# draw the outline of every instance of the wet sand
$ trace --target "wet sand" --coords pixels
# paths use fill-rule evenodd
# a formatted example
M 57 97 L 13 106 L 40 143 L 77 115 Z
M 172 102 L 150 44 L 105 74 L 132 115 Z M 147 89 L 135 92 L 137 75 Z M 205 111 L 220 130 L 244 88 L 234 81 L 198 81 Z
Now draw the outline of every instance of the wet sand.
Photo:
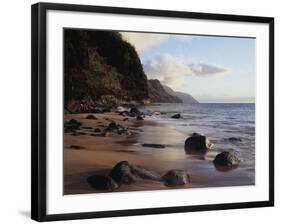
M 210 152 L 206 155 L 189 155 L 185 153 L 184 146 L 184 141 L 188 137 L 178 131 L 171 125 L 160 124 L 150 120 L 149 118 L 142 121 L 129 117 L 127 121 L 123 121 L 124 117 L 114 112 L 93 114 L 98 120 L 85 119 L 88 114 L 65 114 L 64 119 L 66 120 L 75 119 L 82 123 L 81 130 L 82 134 L 75 136 L 70 133 L 64 133 L 64 194 L 72 194 L 106 192 L 104 191 L 98 191 L 90 187 L 87 182 L 87 178 L 94 174 L 106 174 L 118 162 L 126 160 L 134 165 L 143 167 L 147 169 L 162 175 L 167 171 L 171 169 L 179 169 L 186 170 L 190 175 L 191 179 L 191 183 L 186 185 L 174 187 L 167 187 L 161 182 L 140 179 L 135 183 L 128 185 L 123 185 L 113 192 L 148 190 L 173 189 L 183 188 L 206 187 L 240 186 L 254 184 L 253 180 L 238 168 L 227 172 L 218 171 L 214 166 L 212 162 L 216 152 Z M 103 128 L 107 126 L 112 121 L 130 129 L 131 135 L 124 135 L 112 134 L 106 137 L 92 136 L 94 128 Z M 162 149 L 156 148 L 142 147 L 144 143 L 162 144 L 166 147 Z M 75 144 L 84 148 L 76 149 L 70 147 Z

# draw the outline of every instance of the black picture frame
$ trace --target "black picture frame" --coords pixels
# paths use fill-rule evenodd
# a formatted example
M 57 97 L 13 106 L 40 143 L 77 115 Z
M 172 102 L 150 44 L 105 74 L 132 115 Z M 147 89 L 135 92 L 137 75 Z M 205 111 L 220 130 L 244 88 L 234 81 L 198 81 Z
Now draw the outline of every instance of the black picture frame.
M 44 3 L 32 4 L 32 47 L 31 51 L 32 63 L 32 112 L 31 116 L 32 124 L 32 162 L 31 171 L 32 175 L 31 190 L 32 199 L 31 202 L 31 218 L 37 221 L 72 220 L 77 219 L 94 218 L 124 216 L 170 213 L 215 210 L 262 207 L 274 206 L 274 18 L 266 17 L 232 15 L 173 11 L 130 8 L 108 7 L 83 5 Z M 46 131 L 47 126 L 46 117 L 46 36 L 46 12 L 49 10 L 57 10 L 81 12 L 95 12 L 116 14 L 166 17 L 185 18 L 242 22 L 250 22 L 268 24 L 269 26 L 269 122 L 269 201 L 264 201 L 204 205 L 154 208 L 92 212 L 47 215 L 46 210 Z

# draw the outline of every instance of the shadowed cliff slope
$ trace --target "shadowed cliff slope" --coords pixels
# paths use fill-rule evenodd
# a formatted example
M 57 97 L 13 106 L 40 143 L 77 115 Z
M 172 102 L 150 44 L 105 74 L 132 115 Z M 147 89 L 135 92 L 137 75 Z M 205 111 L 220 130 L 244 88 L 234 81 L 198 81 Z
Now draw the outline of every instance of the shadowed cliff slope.
M 133 101 L 140 102 L 148 99 L 147 78 L 143 70 L 143 68 L 137 53 L 132 45 L 122 39 L 122 35 L 117 32 L 67 29 L 64 32 L 64 89 L 65 97 L 64 102 L 67 109 L 74 112 L 81 112 L 89 110 L 98 102 L 101 104 L 117 105 L 123 102 L 131 102 Z
M 176 96 L 170 95 L 172 94 L 167 93 L 162 85 L 159 80 L 155 79 L 151 80 L 148 80 L 148 87 L 149 97 L 151 101 L 151 102 L 168 103 L 182 103 L 182 100 L 180 99 Z
M 164 85 L 163 86 L 163 87 L 167 93 L 173 96 L 175 96 L 179 98 L 183 103 L 189 104 L 193 104 L 200 103 L 195 99 L 189 94 L 177 91 L 175 91 L 169 87 Z

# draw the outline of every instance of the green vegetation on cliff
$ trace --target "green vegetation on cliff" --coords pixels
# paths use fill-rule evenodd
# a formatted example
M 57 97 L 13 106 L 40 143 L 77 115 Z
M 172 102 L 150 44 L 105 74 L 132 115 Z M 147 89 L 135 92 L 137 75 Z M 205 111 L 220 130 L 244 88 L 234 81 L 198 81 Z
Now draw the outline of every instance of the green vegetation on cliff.
M 87 104 L 91 104 L 98 101 L 113 105 L 119 102 L 128 102 L 135 101 L 139 102 L 148 99 L 147 79 L 142 67 L 140 60 L 137 53 L 132 45 L 122 39 L 122 35 L 117 32 L 67 29 L 64 32 L 64 79 L 65 107 L 68 108 L 74 105 L 75 109 L 79 111 L 78 106 L 82 102 Z

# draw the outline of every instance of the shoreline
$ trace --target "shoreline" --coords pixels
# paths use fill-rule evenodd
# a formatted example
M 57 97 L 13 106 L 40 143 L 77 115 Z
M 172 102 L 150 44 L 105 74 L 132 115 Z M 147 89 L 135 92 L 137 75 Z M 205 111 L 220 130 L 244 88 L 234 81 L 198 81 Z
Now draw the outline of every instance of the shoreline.
M 162 183 L 149 180 L 137 180 L 137 182 L 129 185 L 123 185 L 113 192 L 156 190 L 191 188 L 233 186 L 251 185 L 252 184 L 247 177 L 240 177 L 239 182 L 235 178 L 241 175 L 238 168 L 233 172 L 217 172 L 209 158 L 187 155 L 183 148 L 184 141 L 187 136 L 177 131 L 175 126 L 161 123 L 150 119 L 138 120 L 134 117 L 124 121 L 124 116 L 120 115 L 116 112 L 95 113 L 96 120 L 86 119 L 89 113 L 77 114 L 65 114 L 64 120 L 75 119 L 82 123 L 82 128 L 77 132 L 84 132 L 80 136 L 75 136 L 70 133 L 64 133 L 64 194 L 100 193 L 104 193 L 109 191 L 98 191 L 90 187 L 87 181 L 87 177 L 96 174 L 105 174 L 118 162 L 126 160 L 133 164 L 147 169 L 162 175 L 167 171 L 173 169 L 180 169 L 185 170 L 191 175 L 191 183 L 186 185 L 173 187 L 167 187 Z M 123 135 L 113 134 L 109 136 L 91 136 L 93 130 L 98 127 L 103 128 L 113 121 L 127 128 L 131 131 L 130 135 Z M 140 144 L 163 144 L 166 148 L 160 149 L 144 147 Z M 81 149 L 75 149 L 70 147 L 74 145 L 81 146 Z

